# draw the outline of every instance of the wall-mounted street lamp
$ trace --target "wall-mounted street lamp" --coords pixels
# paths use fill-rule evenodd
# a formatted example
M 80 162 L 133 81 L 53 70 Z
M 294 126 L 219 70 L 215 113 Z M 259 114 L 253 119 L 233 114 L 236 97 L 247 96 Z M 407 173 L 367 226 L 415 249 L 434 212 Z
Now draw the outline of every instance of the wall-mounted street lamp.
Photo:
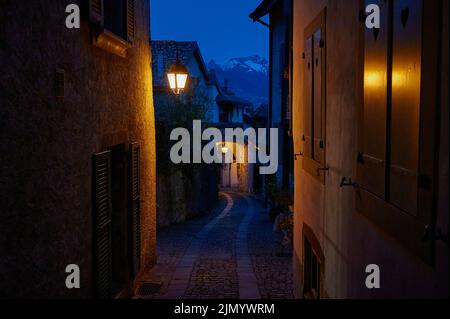
M 228 147 L 224 146 L 223 145 L 221 149 L 222 153 L 223 154 L 227 154 L 229 150 Z
M 186 86 L 187 81 L 188 77 L 188 71 L 186 67 L 180 62 L 178 54 L 178 47 L 177 49 L 177 55 L 175 64 L 172 64 L 169 68 L 167 73 L 167 77 L 169 82 L 169 85 L 174 94 L 178 95 L 183 92 Z
M 217 143 L 216 146 L 218 153 L 219 151 L 223 154 L 221 155 L 225 155 L 229 152 L 229 148 L 226 146 L 226 142 L 220 142 L 222 143 Z
M 226 155 L 228 153 L 229 149 L 227 146 L 225 141 L 223 141 L 221 147 L 221 151 L 223 155 Z

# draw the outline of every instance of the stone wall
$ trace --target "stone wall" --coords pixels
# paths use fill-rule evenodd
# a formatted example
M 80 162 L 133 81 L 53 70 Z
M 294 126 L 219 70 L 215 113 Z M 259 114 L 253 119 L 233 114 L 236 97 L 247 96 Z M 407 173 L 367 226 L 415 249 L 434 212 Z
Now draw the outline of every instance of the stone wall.
M 190 167 L 188 172 L 180 169 L 172 168 L 169 176 L 162 175 L 158 175 L 157 194 L 158 205 L 157 212 L 157 223 L 158 227 L 165 227 L 182 222 L 208 212 L 213 208 L 216 203 L 218 198 L 217 173 L 215 166 L 201 164 Z
M 210 212 L 217 202 L 218 198 L 218 187 L 217 168 L 215 165 L 199 164 L 182 167 L 171 166 L 168 170 L 163 171 L 158 170 L 157 181 L 157 223 L 158 227 L 166 227 L 175 224 L 180 223 L 205 213 Z
M 0 2 L 0 56 L 2 63 L 0 101 L 0 296 L 16 297 L 54 297 L 71 298 L 92 296 L 92 155 L 115 144 L 137 142 L 141 144 L 141 212 L 143 265 L 155 263 L 156 227 L 155 145 L 152 89 L 151 56 L 149 41 L 149 1 L 136 0 L 136 32 L 134 46 L 128 52 L 127 58 L 121 58 L 91 45 L 91 26 L 84 18 L 80 30 L 65 28 L 65 8 L 70 3 L 80 4 L 80 0 L 58 0 L 18 1 L 8 0 Z M 65 266 L 76 263 L 81 269 L 81 289 L 68 290 L 65 286 Z M 65 97 L 62 101 L 55 98 L 54 90 L 55 72 L 57 68 L 65 70 Z

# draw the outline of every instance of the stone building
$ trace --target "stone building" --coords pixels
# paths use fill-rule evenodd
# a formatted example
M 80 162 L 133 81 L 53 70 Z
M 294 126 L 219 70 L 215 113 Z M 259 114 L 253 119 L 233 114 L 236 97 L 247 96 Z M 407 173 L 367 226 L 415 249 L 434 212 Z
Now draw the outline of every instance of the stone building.
M 216 167 L 212 165 L 201 164 L 189 165 L 175 165 L 171 163 L 170 154 L 170 136 L 171 130 L 177 127 L 192 128 L 192 120 L 202 120 L 204 126 L 217 124 L 219 116 L 219 108 L 215 100 L 220 92 L 215 76 L 208 71 L 203 59 L 198 43 L 194 41 L 179 41 L 161 40 L 151 42 L 155 116 L 156 125 L 157 159 L 157 224 L 159 228 L 182 222 L 209 211 L 214 207 L 218 198 L 218 193 Z M 167 72 L 171 65 L 178 61 L 187 68 L 189 74 L 184 93 L 176 96 L 170 88 L 167 77 Z
M 223 156 L 227 156 L 229 151 L 232 157 L 231 163 L 222 164 L 219 175 L 220 177 L 220 188 L 227 189 L 248 193 L 253 193 L 254 187 L 255 167 L 255 163 L 248 163 L 248 148 L 256 145 L 250 145 L 246 140 L 242 146 L 235 140 L 227 140 L 225 134 L 225 129 L 228 128 L 234 129 L 239 128 L 245 130 L 249 127 L 248 119 L 248 114 L 253 105 L 250 102 L 235 95 L 229 88 L 226 82 L 220 89 L 220 94 L 217 98 L 217 102 L 219 106 L 219 123 L 216 124 L 218 128 L 221 128 L 224 141 L 222 145 L 217 145 L 223 153 Z M 243 152 L 244 163 L 239 163 L 238 158 L 238 152 Z
M 104 1 L 99 0 L 83 1 L 77 0 L 65 1 L 49 0 L 45 1 L 1 1 L 0 6 L 0 56 L 2 68 L 0 80 L 0 297 L 52 297 L 65 298 L 114 297 L 131 293 L 142 269 L 155 263 L 156 190 L 154 116 L 152 90 L 151 52 L 149 42 L 149 1 L 140 0 Z M 80 5 L 82 16 L 81 29 L 67 29 L 65 7 L 70 4 Z M 79 265 L 81 282 L 80 289 L 66 289 L 66 267 L 71 264 Z
M 297 298 L 422 298 L 448 297 L 449 263 L 448 230 L 449 221 L 448 156 L 449 138 L 448 61 L 448 1 L 407 0 L 403 1 L 317 0 L 295 0 L 293 19 L 293 131 L 296 154 L 300 154 L 295 162 L 295 196 L 294 267 Z M 381 10 L 381 29 L 368 29 L 365 25 L 365 5 L 379 3 Z M 366 284 L 368 265 L 377 265 L 380 271 L 380 289 L 369 289 Z
M 167 71 L 171 65 L 178 61 L 187 67 L 189 74 L 188 80 L 186 86 L 186 92 L 195 91 L 194 96 L 190 95 L 194 102 L 205 104 L 203 110 L 204 120 L 210 123 L 217 123 L 219 120 L 219 111 L 216 99 L 219 94 L 219 87 L 215 75 L 208 70 L 201 53 L 200 47 L 196 41 L 182 41 L 161 40 L 157 41 L 151 41 L 151 46 L 153 57 L 152 65 L 153 75 L 153 83 L 155 102 L 155 109 L 157 113 L 157 121 L 162 120 L 164 116 L 164 108 L 171 107 L 167 104 L 173 102 L 173 93 L 170 89 L 167 77 Z
M 279 169 L 276 175 L 276 183 L 278 188 L 290 192 L 293 196 L 293 153 L 292 124 L 292 55 L 292 14 L 293 0 L 264 0 L 258 6 L 249 16 L 254 22 L 258 22 L 267 28 L 269 35 L 269 94 L 268 117 L 269 127 L 278 128 L 279 132 L 278 143 L 278 149 Z M 263 22 L 267 18 L 268 23 Z

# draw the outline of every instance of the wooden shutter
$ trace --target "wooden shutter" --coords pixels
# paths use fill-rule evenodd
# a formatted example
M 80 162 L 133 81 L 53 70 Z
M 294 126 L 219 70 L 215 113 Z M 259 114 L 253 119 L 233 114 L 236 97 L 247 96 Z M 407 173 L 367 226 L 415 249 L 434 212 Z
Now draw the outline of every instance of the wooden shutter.
M 393 19 L 393 47 L 392 80 L 391 142 L 390 189 L 390 202 L 409 213 L 416 215 L 417 211 L 418 187 L 420 114 L 421 84 L 422 34 L 422 0 L 406 0 L 394 2 Z
M 365 151 L 359 155 L 358 177 L 363 188 L 358 192 L 357 205 L 359 212 L 365 215 L 409 250 L 431 265 L 434 261 L 434 240 L 424 237 L 425 229 L 433 229 L 434 225 L 433 213 L 435 212 L 434 199 L 437 172 L 436 159 L 438 155 L 435 142 L 437 137 L 439 80 L 438 75 L 441 71 L 438 57 L 440 50 L 440 40 L 439 35 L 441 10 L 439 1 L 405 0 L 388 2 L 382 8 L 382 26 L 378 32 L 366 32 L 364 116 L 360 126 L 360 149 Z M 388 55 L 391 59 L 391 72 L 386 85 L 384 76 L 381 77 L 377 67 L 383 64 L 386 49 L 378 50 L 373 45 L 373 41 L 385 41 L 387 29 L 391 30 L 391 50 Z M 369 128 L 378 129 L 367 113 L 386 119 L 386 128 L 378 131 L 387 133 L 377 140 L 375 135 L 370 138 Z M 372 109 L 378 107 L 375 102 L 389 84 L 393 90 L 387 89 L 387 113 L 382 115 Z M 386 150 L 383 158 L 376 158 L 374 149 L 369 142 L 375 145 L 381 142 Z M 380 160 L 386 166 L 378 175 L 372 171 Z M 374 191 L 376 185 L 380 185 L 377 192 Z M 381 176 L 387 180 L 376 180 Z M 368 147 L 373 153 L 367 152 Z M 372 168 L 367 163 L 372 163 Z M 381 154 L 381 148 L 377 151 Z M 372 52 L 368 51 L 372 47 Z
M 314 130 L 314 144 L 313 148 L 314 152 L 314 160 L 324 165 L 325 135 L 325 84 L 324 78 L 325 76 L 324 69 L 325 41 L 323 37 L 324 33 L 322 29 L 318 29 L 314 34 L 313 46 L 314 74 L 313 78 L 314 80 L 313 122 Z
M 304 156 L 309 158 L 313 158 L 313 151 L 312 138 L 313 134 L 312 130 L 313 102 L 313 36 L 308 36 L 305 41 L 304 54 L 304 87 L 305 85 L 304 93 L 305 97 L 304 116 L 304 131 L 303 135 L 304 149 Z
M 138 274 L 141 264 L 141 226 L 140 219 L 141 221 L 140 206 L 140 146 L 136 143 L 130 144 L 130 154 L 129 177 L 130 201 L 129 220 L 131 240 L 130 241 L 131 262 L 132 272 L 134 277 Z
M 381 29 L 365 29 L 364 78 L 364 101 L 360 137 L 361 137 L 359 154 L 358 155 L 358 170 L 360 183 L 364 188 L 380 197 L 385 198 L 386 155 L 387 87 L 388 57 L 388 5 L 380 6 L 381 12 Z M 374 1 L 367 0 L 366 6 Z
M 326 53 L 325 42 L 326 32 L 325 28 L 326 24 L 326 8 L 324 8 L 318 16 L 305 28 L 304 71 L 305 82 L 304 131 L 303 139 L 304 145 L 303 169 L 323 184 L 325 184 L 325 175 L 324 171 L 325 167 L 325 131 L 326 85 L 326 64 L 325 59 Z
M 104 9 L 103 0 L 89 0 L 89 16 L 90 22 L 103 27 L 104 25 Z
M 131 43 L 134 41 L 135 33 L 135 0 L 126 0 L 126 25 L 127 41 Z
M 107 299 L 111 297 L 112 266 L 111 255 L 111 212 L 112 208 L 111 201 L 111 166 L 110 151 L 94 155 L 93 160 L 93 189 L 94 211 L 94 274 L 96 285 L 95 294 L 97 298 Z

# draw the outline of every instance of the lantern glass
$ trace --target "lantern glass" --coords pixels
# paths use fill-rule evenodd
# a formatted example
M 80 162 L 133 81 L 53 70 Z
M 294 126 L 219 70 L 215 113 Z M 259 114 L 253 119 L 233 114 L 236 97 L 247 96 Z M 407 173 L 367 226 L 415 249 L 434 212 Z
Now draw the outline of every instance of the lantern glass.
M 168 73 L 167 75 L 170 87 L 172 90 L 176 90 L 177 89 L 176 78 L 176 74 L 174 73 Z
M 188 76 L 188 74 L 182 73 L 183 74 L 178 74 L 176 75 L 177 89 L 184 90 L 185 88 Z
M 188 71 L 186 67 L 178 61 L 170 67 L 167 73 L 167 76 L 170 88 L 174 93 L 178 95 L 179 94 L 185 89 L 187 83 L 188 77 Z

